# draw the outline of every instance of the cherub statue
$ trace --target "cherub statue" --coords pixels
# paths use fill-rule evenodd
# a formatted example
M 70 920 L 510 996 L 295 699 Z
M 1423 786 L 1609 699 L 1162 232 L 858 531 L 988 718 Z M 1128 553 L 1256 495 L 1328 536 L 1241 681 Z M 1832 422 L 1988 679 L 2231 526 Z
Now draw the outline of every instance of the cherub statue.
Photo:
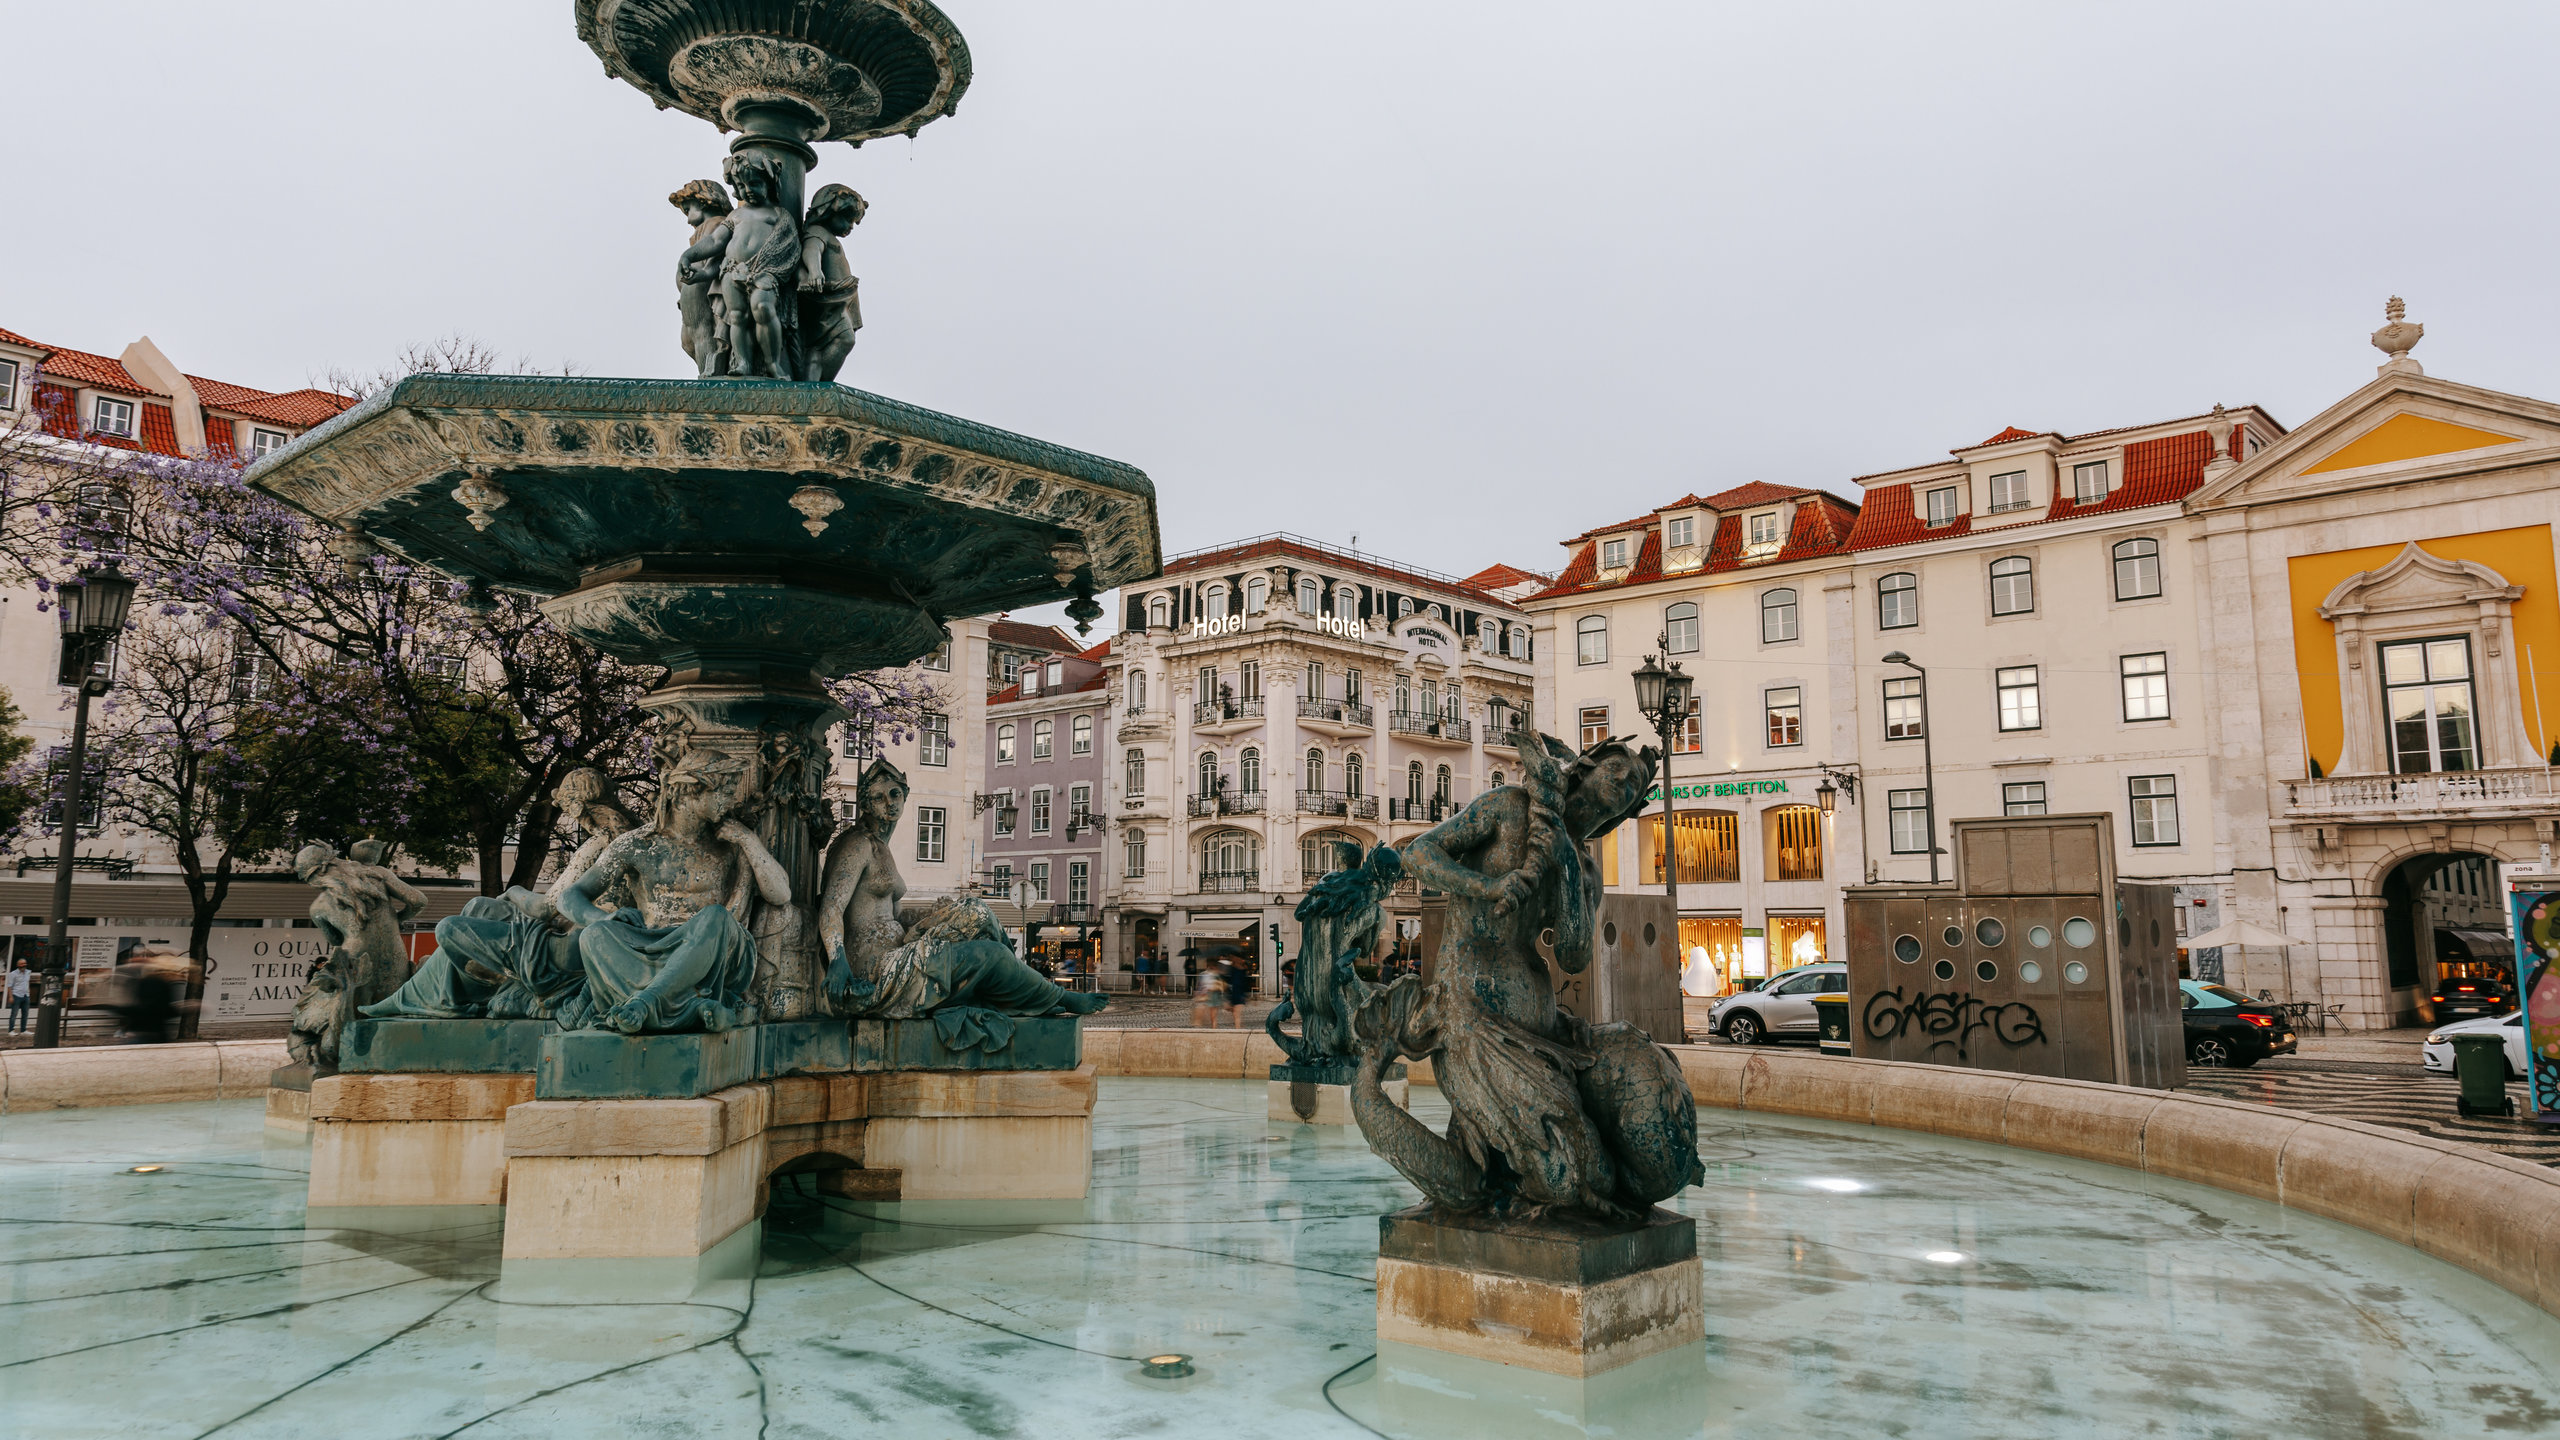
M 839 183 L 820 187 L 806 211 L 799 282 L 801 374 L 803 380 L 834 381 L 853 347 L 861 321 L 857 278 L 851 272 L 840 241 L 867 212 L 867 203 L 859 193 Z
M 1404 864 L 1424 884 L 1449 895 L 1447 925 L 1432 984 L 1407 976 L 1373 995 L 1353 1019 L 1363 1057 L 1352 1087 L 1352 1111 L 1374 1148 L 1441 1209 L 1535 1217 L 1551 1210 L 1612 1223 L 1636 1223 L 1651 1205 L 1704 1178 L 1697 1154 L 1694 1100 L 1675 1062 L 1640 1031 L 1620 1022 L 1591 1026 L 1558 1007 L 1538 941 L 1550 929 L 1556 965 L 1573 974 L 1590 964 L 1602 881 L 1591 842 L 1641 810 L 1653 783 L 1658 753 L 1607 739 L 1579 755 L 1552 736 L 1524 749 L 1526 783 L 1496 788 L 1404 848 Z M 1385 1096 L 1378 1077 L 1397 1056 L 1429 1057 L 1452 1114 L 1446 1135 L 1435 1134 Z
M 712 378 L 729 372 L 726 306 L 719 287 L 720 262 L 728 249 L 732 228 L 727 218 L 732 208 L 728 195 L 715 180 L 696 179 L 680 187 L 668 197 L 693 227 L 689 245 L 679 258 L 679 307 L 684 351 L 697 363 L 700 378 Z
M 305 847 L 294 856 L 294 875 L 318 889 L 309 915 L 329 951 L 311 967 L 303 996 L 296 1000 L 287 1047 L 294 1061 L 311 1064 L 315 1074 L 336 1073 L 342 1029 L 363 1008 L 394 994 L 409 976 L 407 949 L 399 925 L 424 907 L 425 897 L 380 864 L 389 849 L 380 841 L 362 841 L 350 847 L 355 856 L 342 859 L 325 843 Z
M 906 890 L 889 843 L 910 791 L 903 772 L 883 757 L 866 769 L 857 784 L 857 816 L 828 848 L 817 919 L 822 953 L 828 958 L 826 996 L 838 1015 L 911 1018 L 947 1008 L 974 1007 L 1014 1016 L 1092 1013 L 1109 1003 L 1106 994 L 1068 991 L 1023 963 L 1004 939 L 1002 928 L 982 901 L 944 901 L 909 931 L 900 924 L 897 908 Z
M 593 865 L 561 894 L 560 908 L 581 927 L 574 936 L 593 1026 L 632 1034 L 733 1029 L 756 1021 L 750 996 L 757 952 L 750 930 L 754 903 L 789 905 L 790 879 L 749 827 L 733 817 L 747 799 L 755 768 L 745 755 L 693 746 L 664 773 L 653 820 L 610 841 Z M 597 901 L 620 884 L 628 884 L 636 908 L 608 912 Z
M 797 278 L 802 261 L 799 223 L 781 203 L 781 179 L 771 160 L 754 154 L 733 155 L 725 162 L 724 174 L 738 204 L 724 222 L 729 233 L 719 274 L 728 335 L 730 374 L 795 379 L 793 336 Z
M 1299 1065 L 1348 1057 L 1356 1052 L 1349 1021 L 1372 991 L 1356 974 L 1355 964 L 1374 956 L 1384 915 L 1383 900 L 1403 873 L 1398 852 L 1382 844 L 1371 849 L 1364 864 L 1358 844 L 1341 844 L 1345 867 L 1316 881 L 1294 912 L 1302 927 L 1300 951 L 1290 995 L 1266 1016 L 1265 1032 Z M 1279 1028 L 1292 1013 L 1299 1019 L 1301 1035 L 1293 1038 Z

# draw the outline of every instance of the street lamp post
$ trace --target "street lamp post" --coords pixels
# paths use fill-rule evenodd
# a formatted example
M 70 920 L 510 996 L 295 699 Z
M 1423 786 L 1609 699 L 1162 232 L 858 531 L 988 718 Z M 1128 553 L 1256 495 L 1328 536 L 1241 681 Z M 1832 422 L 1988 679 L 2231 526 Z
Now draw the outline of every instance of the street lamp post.
M 1664 811 L 1660 853 L 1665 874 L 1666 894 L 1672 899 L 1675 922 L 1678 912 L 1676 841 L 1670 757 L 1674 749 L 1672 735 L 1674 727 L 1685 722 L 1693 680 L 1675 660 L 1666 669 L 1655 655 L 1647 654 L 1644 664 L 1632 674 L 1639 709 L 1652 723 L 1663 742 L 1662 784 Z
M 1906 653 L 1897 650 L 1882 657 L 1885 663 L 1908 668 L 1921 677 L 1921 721 L 1924 746 L 1924 819 L 1927 827 L 1924 843 L 1929 855 L 1930 883 L 1939 883 L 1940 871 L 1936 841 L 1932 726 L 1929 715 L 1929 694 L 1925 668 L 1912 661 Z
M 46 963 L 36 1015 L 33 1045 L 39 1049 L 59 1046 L 65 965 L 68 959 L 67 927 L 80 818 L 90 700 L 107 692 L 112 678 L 100 664 L 122 631 L 135 586 L 110 560 L 104 567 L 84 570 L 75 581 L 58 586 L 55 599 L 62 635 L 60 683 L 78 687 L 74 726 L 65 762 L 60 798 L 58 856 L 50 907 Z

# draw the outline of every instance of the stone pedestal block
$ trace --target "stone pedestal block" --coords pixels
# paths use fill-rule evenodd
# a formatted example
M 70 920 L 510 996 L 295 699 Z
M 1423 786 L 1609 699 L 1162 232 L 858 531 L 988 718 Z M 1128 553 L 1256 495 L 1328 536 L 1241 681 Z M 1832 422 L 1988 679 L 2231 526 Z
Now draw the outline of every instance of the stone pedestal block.
M 510 1107 L 533 1099 L 530 1075 L 394 1075 L 342 1074 L 313 1081 L 310 1094 L 312 1149 L 308 1204 L 316 1208 L 338 1207 L 502 1204 L 508 1199 L 504 1117 Z
M 295 1063 L 270 1070 L 265 1097 L 265 1123 L 268 1129 L 307 1135 L 310 1129 L 310 1090 L 314 1079 L 309 1063 Z
M 722 1032 L 633 1036 L 605 1030 L 556 1031 L 541 1040 L 536 1089 L 541 1100 L 697 1098 L 749 1082 L 759 1077 L 760 1025 Z
M 705 1254 L 755 1218 L 768 1165 L 766 1132 L 772 1111 L 771 1086 L 749 1084 L 694 1098 L 558 1101 L 540 1100 L 518 1106 L 507 1117 L 508 1212 L 502 1254 L 508 1260 L 600 1258 L 686 1258 Z
M 347 1026 L 340 1045 L 340 1070 L 347 1072 L 451 1073 L 468 1074 L 530 1073 L 535 1071 L 543 1038 L 559 1032 L 552 1021 L 532 1019 L 358 1019 Z
M 1348 1085 L 1274 1079 L 1268 1082 L 1267 1118 L 1273 1121 L 1345 1126 L 1355 1124 Z M 1399 1078 L 1382 1082 L 1381 1089 L 1397 1107 L 1409 1107 L 1409 1081 Z M 1274 1066 L 1275 1071 L 1288 1067 Z
M 866 1170 L 899 1171 L 895 1200 L 1078 1200 L 1088 1193 L 1091 1168 L 1091 1114 L 1097 1089 L 1092 1066 L 1065 1071 L 881 1074 L 872 1076 L 862 1162 Z
M 1639 1227 L 1615 1230 L 1563 1220 L 1518 1225 L 1487 1217 L 1438 1214 L 1424 1204 L 1382 1218 L 1378 1283 L 1378 1339 L 1569 1376 L 1592 1376 L 1703 1338 L 1702 1282 L 1693 1220 L 1656 1208 Z
M 864 1071 L 901 1070 L 1023 1071 L 1042 1070 L 1074 1070 L 1082 1064 L 1082 1027 L 1077 1017 L 1010 1018 L 1011 1037 L 1002 1044 L 987 1042 L 956 1049 L 944 1041 L 934 1019 L 858 1020 L 852 1023 L 852 1069 Z

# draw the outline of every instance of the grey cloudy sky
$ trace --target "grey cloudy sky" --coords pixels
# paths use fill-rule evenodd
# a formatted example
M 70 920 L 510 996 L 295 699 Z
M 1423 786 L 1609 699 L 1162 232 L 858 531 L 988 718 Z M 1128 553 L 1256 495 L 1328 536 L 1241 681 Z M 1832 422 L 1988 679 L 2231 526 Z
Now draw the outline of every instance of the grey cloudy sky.
M 2294 424 L 2371 377 L 2382 298 L 2407 295 L 2433 374 L 2560 397 L 2549 173 L 2560 11 L 2546 5 L 1862 5 L 1520 0 L 943 0 L 972 45 L 977 77 L 956 118 L 858 152 L 831 144 L 812 178 L 862 189 L 873 209 L 850 243 L 868 320 L 846 382 L 1139 464 L 1157 480 L 1168 552 L 1280 528 L 1461 574 L 1497 560 L 1553 570 L 1563 535 L 1748 479 L 1834 487 L 2019 425 L 2081 431 L 2254 401 Z M 717 174 L 723 137 L 611 80 L 574 37 L 568 0 L 283 0 L 59 5 L 0 0 L 18 186 L 0 247 L 0 326 L 108 354 L 146 332 L 192 372 L 281 389 L 449 331 L 597 375 L 683 375 L 670 274 L 685 231 L 663 197 L 683 179 Z

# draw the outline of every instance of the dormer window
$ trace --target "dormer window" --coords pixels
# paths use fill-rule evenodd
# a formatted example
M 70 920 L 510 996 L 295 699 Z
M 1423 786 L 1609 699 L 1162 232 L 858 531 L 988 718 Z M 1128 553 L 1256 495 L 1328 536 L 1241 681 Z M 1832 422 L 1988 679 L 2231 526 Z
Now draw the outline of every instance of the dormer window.
M 1958 517 L 1958 490 L 1952 486 L 1929 490 L 1926 495 L 1926 514 L 1928 527 L 1936 527 L 1952 524 Z
M 1170 624 L 1171 607 L 1168 597 L 1160 594 L 1150 598 L 1148 605 L 1148 623 L 1151 628 L 1167 628 Z
M 1997 514 L 2026 509 L 2029 504 L 2029 490 L 2027 473 L 2023 470 L 1992 475 L 1989 479 L 1990 513 Z
M 290 436 L 284 432 L 254 427 L 251 433 L 251 453 L 254 458 L 282 448 L 289 442 Z
M 1222 620 L 1227 617 L 1229 606 L 1229 593 L 1223 585 L 1208 587 L 1203 594 L 1202 601 L 1206 617 L 1212 620 Z
M 101 395 L 95 399 L 92 428 L 95 433 L 128 438 L 133 434 L 133 405 L 129 402 Z
M 1301 577 L 1295 587 L 1297 608 L 1305 615 L 1315 615 L 1319 611 L 1321 590 L 1319 582 L 1311 577 Z
M 1669 521 L 1666 528 L 1666 544 L 1673 549 L 1695 548 L 1696 542 L 1696 519 L 1692 517 L 1680 517 Z
M 2106 461 L 2077 464 L 2073 470 L 2073 497 L 2076 504 L 2091 504 L 2103 501 L 2108 493 L 2108 467 Z
M 1617 570 L 1626 568 L 1628 564 L 1629 541 L 1623 538 L 1603 541 L 1601 548 L 1601 568 L 1605 570 Z
M 19 363 L 13 360 L 0 359 L 0 410 L 15 410 L 18 404 Z
M 1746 517 L 1746 541 L 1743 554 L 1745 559 L 1765 558 L 1775 554 L 1781 548 L 1779 522 L 1779 517 L 1774 511 Z

